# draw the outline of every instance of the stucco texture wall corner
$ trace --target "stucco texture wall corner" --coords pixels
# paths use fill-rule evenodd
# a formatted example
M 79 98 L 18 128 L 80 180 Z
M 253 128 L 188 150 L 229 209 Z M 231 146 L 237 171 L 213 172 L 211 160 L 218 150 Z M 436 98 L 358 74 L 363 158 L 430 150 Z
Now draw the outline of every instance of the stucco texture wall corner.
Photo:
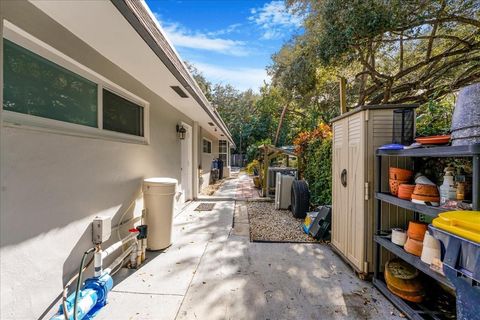
M 0 319 L 35 319 L 56 312 L 63 284 L 76 272 L 82 253 L 91 246 L 91 221 L 94 216 L 100 214 L 113 216 L 113 225 L 118 223 L 120 216 L 133 200 L 139 196 L 143 179 L 149 177 L 169 177 L 180 180 L 180 144 L 175 131 L 175 125 L 181 121 L 191 125 L 193 121 L 170 105 L 139 82 L 26 1 L 19 1 L 18 7 L 12 2 L 0 13 L 27 32 L 61 51 L 68 56 L 146 101 L 150 103 L 150 144 L 140 144 L 84 137 L 66 132 L 49 132 L 41 129 L 2 123 L 1 165 L 2 179 L 2 193 L 0 233 L 0 248 L 1 292 Z M 142 205 L 139 199 L 133 210 L 127 213 L 126 219 L 141 213 Z M 114 232 L 110 241 L 118 240 Z

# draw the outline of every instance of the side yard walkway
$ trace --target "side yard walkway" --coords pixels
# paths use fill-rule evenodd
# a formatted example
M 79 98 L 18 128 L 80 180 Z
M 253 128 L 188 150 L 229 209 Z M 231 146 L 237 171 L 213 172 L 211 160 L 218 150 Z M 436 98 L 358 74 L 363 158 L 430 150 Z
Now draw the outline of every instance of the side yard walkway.
M 249 242 L 248 215 L 245 202 L 216 201 L 213 211 L 193 211 L 200 202 L 193 202 L 182 212 L 175 217 L 174 244 L 163 253 L 149 253 L 147 263 L 138 270 L 122 270 L 115 278 L 115 286 L 110 296 L 110 303 L 99 315 L 100 319 L 300 319 L 395 319 L 399 313 L 391 304 L 372 287 L 371 283 L 359 280 L 347 266 L 330 250 L 329 246 L 320 244 L 266 243 Z M 229 180 L 240 185 L 244 177 L 240 176 L 239 181 Z

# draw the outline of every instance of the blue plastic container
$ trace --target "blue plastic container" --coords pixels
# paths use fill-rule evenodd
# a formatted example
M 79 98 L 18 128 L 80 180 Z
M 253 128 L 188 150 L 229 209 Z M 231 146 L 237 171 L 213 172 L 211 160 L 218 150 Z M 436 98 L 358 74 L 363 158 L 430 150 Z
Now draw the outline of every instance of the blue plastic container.
M 457 296 L 457 319 L 468 320 L 480 320 L 480 244 L 473 242 L 430 225 L 429 228 L 431 234 L 441 242 L 442 252 L 443 270 L 446 276 L 455 287 Z
M 213 159 L 212 162 L 211 169 L 219 169 L 218 159 L 217 161 L 217 159 Z

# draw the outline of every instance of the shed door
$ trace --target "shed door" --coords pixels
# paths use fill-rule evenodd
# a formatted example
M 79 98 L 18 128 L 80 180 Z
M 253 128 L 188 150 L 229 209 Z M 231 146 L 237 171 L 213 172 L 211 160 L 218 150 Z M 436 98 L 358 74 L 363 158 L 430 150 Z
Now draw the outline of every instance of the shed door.
M 333 124 L 333 146 L 332 177 L 333 181 L 332 200 L 333 209 L 332 214 L 332 244 L 340 251 L 344 254 L 346 254 L 347 231 L 345 227 L 347 222 L 347 199 L 348 195 L 347 188 L 342 185 L 341 180 L 342 171 L 348 167 L 348 160 L 347 156 L 348 152 L 348 119 L 344 119 L 338 121 Z
M 346 158 L 348 158 L 348 170 L 347 179 L 348 201 L 345 201 L 347 206 L 346 228 L 347 244 L 346 253 L 347 257 L 358 269 L 363 270 L 363 264 L 365 253 L 365 201 L 364 197 L 365 169 L 365 112 L 360 112 L 347 118 L 348 120 L 348 148 L 346 148 Z

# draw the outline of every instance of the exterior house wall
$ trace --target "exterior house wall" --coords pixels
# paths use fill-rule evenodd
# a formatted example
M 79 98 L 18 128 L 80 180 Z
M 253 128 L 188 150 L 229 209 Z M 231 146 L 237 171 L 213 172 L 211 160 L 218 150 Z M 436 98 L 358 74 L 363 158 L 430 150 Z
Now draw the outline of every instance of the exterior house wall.
M 158 96 L 28 2 L 2 1 L 1 14 L 4 18 L 80 63 L 150 103 L 150 144 L 129 143 L 101 138 L 89 138 L 67 133 L 2 123 L 1 130 L 1 211 L 0 236 L 1 274 L 0 319 L 35 319 L 56 311 L 48 308 L 59 304 L 62 287 L 76 272 L 83 252 L 91 246 L 91 221 L 95 215 L 109 215 L 113 217 L 112 225 L 116 225 L 122 214 L 130 205 L 133 199 L 137 199 L 135 205 L 126 213 L 125 220 L 141 213 L 142 205 L 140 192 L 142 181 L 145 177 L 164 176 L 180 179 L 180 142 L 176 136 L 175 125 L 181 121 L 193 125 L 193 121 L 178 111 Z M 201 158 L 204 169 L 209 168 L 211 154 Z M 117 233 L 113 232 L 108 245 L 117 239 Z M 218 143 L 214 144 L 211 151 L 218 150 Z
M 200 165 L 202 169 L 202 175 L 200 178 L 199 186 L 200 184 L 200 190 L 201 190 L 208 186 L 210 182 L 210 177 L 211 167 L 213 159 L 218 158 L 218 152 L 219 144 L 218 139 L 205 130 L 200 127 L 199 140 L 199 153 Z M 211 153 L 209 154 L 203 152 L 203 138 L 209 139 L 212 143 Z

